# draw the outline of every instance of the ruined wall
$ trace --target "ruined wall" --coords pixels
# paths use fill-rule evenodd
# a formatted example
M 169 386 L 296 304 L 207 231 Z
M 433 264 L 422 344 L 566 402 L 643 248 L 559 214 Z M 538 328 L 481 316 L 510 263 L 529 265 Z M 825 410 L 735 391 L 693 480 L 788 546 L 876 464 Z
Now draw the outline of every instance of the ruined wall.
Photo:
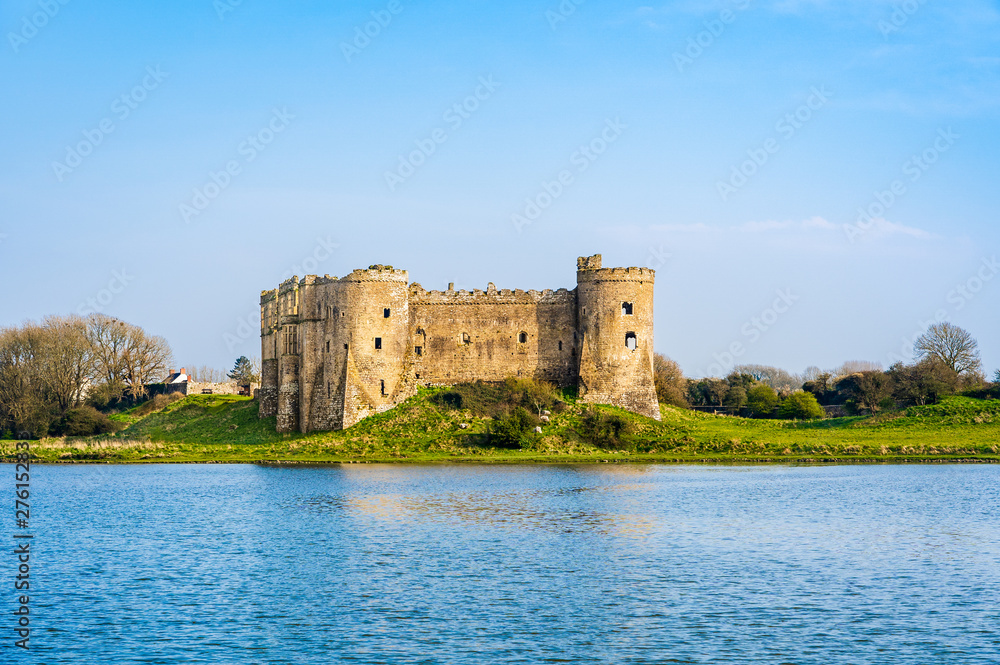
M 240 395 L 240 388 L 235 381 L 221 382 L 195 382 L 189 381 L 184 384 L 187 395 L 196 395 L 204 393 L 218 395 Z M 257 384 L 251 384 L 249 393 L 253 394 L 253 391 L 259 387 Z
M 497 290 L 492 285 L 485 291 L 426 291 L 415 283 L 410 290 L 411 309 L 410 340 L 415 381 L 425 385 L 445 385 L 476 380 L 499 381 L 511 376 L 546 380 L 563 386 L 575 383 L 576 357 L 573 331 L 576 327 L 576 293 L 564 289 L 543 291 Z

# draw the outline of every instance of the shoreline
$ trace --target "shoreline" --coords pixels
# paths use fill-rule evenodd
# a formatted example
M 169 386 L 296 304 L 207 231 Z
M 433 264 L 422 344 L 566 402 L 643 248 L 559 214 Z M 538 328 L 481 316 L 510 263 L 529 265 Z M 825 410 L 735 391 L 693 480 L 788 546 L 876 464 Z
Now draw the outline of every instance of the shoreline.
M 243 464 L 271 466 L 326 466 L 358 464 L 433 465 L 455 465 L 478 464 L 488 465 L 639 464 L 651 464 L 677 466 L 732 466 L 736 465 L 759 466 L 784 465 L 788 466 L 873 465 L 951 464 L 958 465 L 987 465 L 1000 463 L 1000 455 L 979 457 L 959 456 L 954 457 L 896 456 L 881 458 L 864 457 L 855 459 L 842 457 L 819 458 L 747 457 L 703 457 L 698 459 L 660 456 L 569 456 L 561 457 L 551 456 L 527 459 L 467 456 L 444 459 L 395 458 L 308 460 L 270 459 L 143 459 L 100 460 L 90 459 L 31 460 L 31 465 L 138 465 L 161 464 Z M 15 459 L 0 456 L 0 464 L 16 464 Z

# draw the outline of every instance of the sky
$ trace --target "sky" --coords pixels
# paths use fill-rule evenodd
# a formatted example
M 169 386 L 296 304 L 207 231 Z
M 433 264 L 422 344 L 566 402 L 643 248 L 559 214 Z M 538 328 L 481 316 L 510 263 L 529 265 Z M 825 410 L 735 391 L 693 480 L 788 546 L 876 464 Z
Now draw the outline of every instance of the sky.
M 294 274 L 342 275 L 372 264 L 393 264 L 426 288 L 574 288 L 576 257 L 601 253 L 605 265 L 655 268 L 655 350 L 676 359 L 688 376 L 723 375 L 736 364 L 769 364 L 794 372 L 861 359 L 888 364 L 910 357 L 913 339 L 933 322 L 946 320 L 969 330 L 979 341 L 986 372 L 1000 368 L 1000 185 L 1000 9 L 995 1 L 695 0 L 650 4 L 588 0 L 486 2 L 186 0 L 124 5 L 103 0 L 6 0 L 0 7 L 0 137 L 0 327 L 51 314 L 105 312 L 168 339 L 177 366 L 230 368 L 238 355 L 259 356 L 259 294 Z

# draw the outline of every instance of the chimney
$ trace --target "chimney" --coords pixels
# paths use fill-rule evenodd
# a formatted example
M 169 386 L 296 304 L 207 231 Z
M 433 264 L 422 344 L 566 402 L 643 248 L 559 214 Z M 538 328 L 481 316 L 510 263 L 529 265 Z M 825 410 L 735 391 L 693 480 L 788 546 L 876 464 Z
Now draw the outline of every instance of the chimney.
M 180 371 L 181 374 L 186 374 L 186 368 L 184 368 L 182 367 Z
M 175 369 L 170 369 L 168 373 L 168 375 L 173 375 L 177 373 Z

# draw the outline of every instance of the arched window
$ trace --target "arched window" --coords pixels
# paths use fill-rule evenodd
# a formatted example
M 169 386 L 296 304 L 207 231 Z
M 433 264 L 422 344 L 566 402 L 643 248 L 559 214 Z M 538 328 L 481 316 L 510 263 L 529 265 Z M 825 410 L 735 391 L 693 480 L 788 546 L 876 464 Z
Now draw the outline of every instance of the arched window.
M 528 339 L 528 335 L 527 333 L 523 331 L 519 333 L 518 338 L 519 343 L 523 344 L 527 343 Z
M 626 333 L 625 342 L 626 348 L 633 351 L 637 349 L 637 337 L 635 333 L 630 331 L 631 332 Z

